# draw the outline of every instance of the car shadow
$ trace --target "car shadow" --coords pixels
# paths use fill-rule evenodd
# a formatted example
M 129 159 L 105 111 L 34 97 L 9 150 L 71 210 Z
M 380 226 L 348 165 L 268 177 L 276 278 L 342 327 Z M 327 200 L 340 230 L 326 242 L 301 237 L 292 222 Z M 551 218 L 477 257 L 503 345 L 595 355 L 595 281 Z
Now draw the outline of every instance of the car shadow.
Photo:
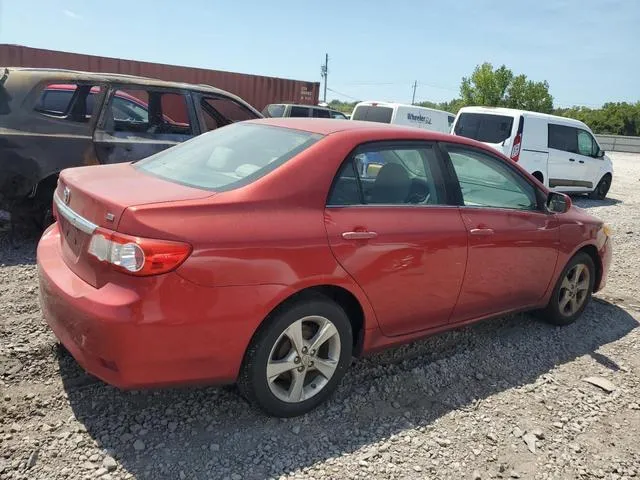
M 613 198 L 608 197 L 602 200 L 591 199 L 584 195 L 572 195 L 571 197 L 574 204 L 580 208 L 587 209 L 597 207 L 602 207 L 611 206 L 623 203 L 624 201 Z
M 244 480 L 273 477 L 358 450 L 374 442 L 383 441 L 410 428 L 427 427 L 440 417 L 455 409 L 470 407 L 496 393 L 532 383 L 555 367 L 587 354 L 612 369 L 616 362 L 597 353 L 598 348 L 624 337 L 639 324 L 627 311 L 607 302 L 591 302 L 580 321 L 567 327 L 553 327 L 524 314 L 483 322 L 356 361 L 331 400 L 305 416 L 285 420 L 267 417 L 249 407 L 233 388 L 206 387 L 123 392 L 86 375 L 69 355 L 58 355 L 63 384 L 75 416 L 102 448 L 110 452 L 126 470 L 137 478 L 179 478 L 181 470 L 187 478 L 220 478 L 241 475 Z

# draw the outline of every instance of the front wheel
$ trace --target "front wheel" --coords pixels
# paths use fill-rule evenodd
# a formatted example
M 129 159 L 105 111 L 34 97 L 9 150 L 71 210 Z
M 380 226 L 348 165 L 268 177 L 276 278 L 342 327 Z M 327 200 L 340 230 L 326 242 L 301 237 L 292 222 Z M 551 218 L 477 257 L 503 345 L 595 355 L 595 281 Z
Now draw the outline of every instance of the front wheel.
M 577 254 L 569 261 L 558 280 L 546 309 L 541 312 L 542 319 L 550 323 L 563 326 L 571 324 L 577 320 L 583 312 L 590 301 L 595 281 L 595 268 L 593 260 L 588 254 L 582 252 Z
M 298 301 L 275 314 L 255 335 L 246 353 L 238 383 L 239 390 L 247 399 L 268 414 L 279 417 L 294 417 L 308 412 L 326 400 L 338 386 L 350 363 L 352 355 L 352 330 L 348 317 L 340 306 L 323 296 L 317 296 Z
M 611 178 L 610 174 L 606 174 L 600 181 L 597 185 L 594 191 L 589 194 L 589 198 L 599 200 L 604 200 L 610 188 L 611 184 Z

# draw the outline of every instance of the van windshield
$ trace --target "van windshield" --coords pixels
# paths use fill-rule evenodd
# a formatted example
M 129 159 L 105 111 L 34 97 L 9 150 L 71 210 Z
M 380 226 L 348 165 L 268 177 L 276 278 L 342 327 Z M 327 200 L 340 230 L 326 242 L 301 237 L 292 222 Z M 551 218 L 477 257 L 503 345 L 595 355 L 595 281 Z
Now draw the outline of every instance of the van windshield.
M 352 118 L 354 120 L 360 120 L 384 123 L 391 123 L 393 109 L 389 107 L 362 105 L 357 107 L 353 113 Z
M 454 132 L 457 135 L 473 139 L 482 142 L 495 144 L 500 143 L 509 138 L 511 134 L 514 118 L 508 116 L 480 113 L 470 113 L 462 112 L 459 116 Z

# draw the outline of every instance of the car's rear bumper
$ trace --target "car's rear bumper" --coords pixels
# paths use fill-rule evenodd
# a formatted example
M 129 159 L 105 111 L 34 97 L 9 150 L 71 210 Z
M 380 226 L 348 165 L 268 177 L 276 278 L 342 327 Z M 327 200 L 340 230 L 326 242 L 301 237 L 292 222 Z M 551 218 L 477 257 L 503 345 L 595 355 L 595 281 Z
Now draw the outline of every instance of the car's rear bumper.
M 270 285 L 216 288 L 199 286 L 185 280 L 173 273 L 141 280 L 138 290 L 110 283 L 96 289 L 71 271 L 61 256 L 58 226 L 54 224 L 43 236 L 38 246 L 38 268 L 40 287 L 40 301 L 44 317 L 56 336 L 85 370 L 106 382 L 121 388 L 134 388 L 198 382 L 229 383 L 236 380 L 247 345 L 265 315 L 265 306 L 281 287 Z

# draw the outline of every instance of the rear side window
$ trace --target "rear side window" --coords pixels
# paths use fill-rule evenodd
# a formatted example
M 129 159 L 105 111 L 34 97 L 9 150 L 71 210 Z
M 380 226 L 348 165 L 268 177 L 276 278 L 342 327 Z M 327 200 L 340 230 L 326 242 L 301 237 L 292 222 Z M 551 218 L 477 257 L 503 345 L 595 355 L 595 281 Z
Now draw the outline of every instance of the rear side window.
M 361 120 L 382 123 L 391 123 L 393 113 L 393 109 L 389 107 L 362 105 L 356 108 L 352 115 L 352 120 Z
M 450 130 L 455 120 L 455 117 L 451 115 L 449 115 L 448 118 L 448 126 Z
M 431 145 L 425 144 L 418 146 L 388 146 L 379 148 L 372 145 L 364 147 L 345 162 L 334 181 L 328 200 L 328 205 L 337 206 L 360 204 L 399 205 L 436 205 L 445 203 L 445 194 L 437 157 Z
M 331 118 L 330 112 L 327 110 L 314 108 L 312 112 L 314 118 Z
M 272 171 L 320 139 L 320 135 L 290 129 L 247 123 L 236 123 L 199 136 L 149 157 L 136 163 L 136 168 L 167 180 L 200 189 L 221 191 L 239 187 L 252 182 Z
M 497 144 L 503 142 L 511 136 L 514 119 L 508 116 L 479 113 L 468 113 L 464 112 L 459 115 L 458 121 L 455 126 L 454 134 L 476 140 L 481 142 Z
M 307 107 L 296 106 L 292 106 L 290 112 L 290 117 L 308 117 L 309 115 L 309 110 L 311 110 Z
M 558 150 L 574 153 L 578 153 L 577 128 L 549 123 L 548 128 L 548 147 Z

